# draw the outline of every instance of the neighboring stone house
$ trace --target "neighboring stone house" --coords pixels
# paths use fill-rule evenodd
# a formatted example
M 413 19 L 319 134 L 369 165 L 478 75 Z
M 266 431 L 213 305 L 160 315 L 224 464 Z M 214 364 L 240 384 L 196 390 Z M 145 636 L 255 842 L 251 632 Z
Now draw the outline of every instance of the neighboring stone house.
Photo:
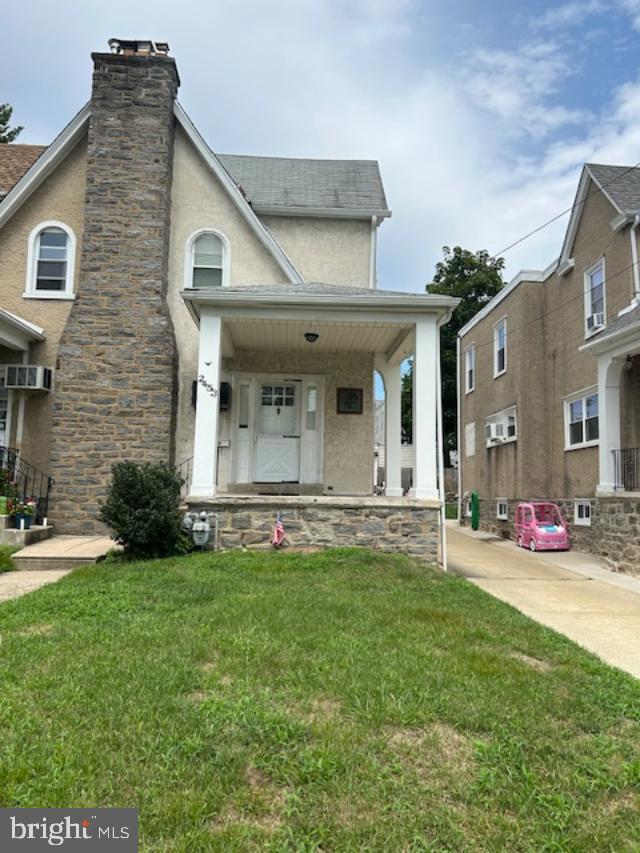
M 91 100 L 49 146 L 0 145 L 0 382 L 0 442 L 55 478 L 49 516 L 60 532 L 99 531 L 96 515 L 115 460 L 130 459 L 179 465 L 188 478 L 189 505 L 217 510 L 224 544 L 264 542 L 276 511 L 283 511 L 292 539 L 319 542 L 362 542 L 412 550 L 434 558 L 437 541 L 436 366 L 440 325 L 449 318 L 455 299 L 376 289 L 376 230 L 390 214 L 376 161 L 311 160 L 214 154 L 176 99 L 180 79 L 166 44 L 111 40 L 109 53 L 95 53 Z M 400 498 L 400 364 L 413 353 L 417 366 L 419 457 L 413 502 Z M 385 497 L 373 502 L 374 366 L 384 378 L 387 398 L 386 458 L 389 465 Z
M 460 480 L 464 514 L 471 491 L 479 491 L 482 526 L 512 536 L 515 505 L 520 500 L 549 499 L 560 503 L 571 526 L 574 546 L 602 555 L 614 569 L 640 575 L 640 450 L 640 345 L 640 274 L 638 268 L 637 232 L 640 219 L 640 169 L 587 164 L 583 170 L 560 258 L 543 272 L 521 271 L 459 334 L 459 438 Z

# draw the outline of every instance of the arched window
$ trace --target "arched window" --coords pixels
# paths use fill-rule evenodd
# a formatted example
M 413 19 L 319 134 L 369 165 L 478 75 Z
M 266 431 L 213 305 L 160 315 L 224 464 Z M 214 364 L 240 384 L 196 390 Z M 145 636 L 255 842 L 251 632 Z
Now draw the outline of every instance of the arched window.
M 25 296 L 40 298 L 69 298 L 73 296 L 73 287 L 75 252 L 75 238 L 73 232 L 64 223 L 52 222 L 42 223 L 33 230 L 29 238 L 27 281 Z
M 216 288 L 228 285 L 229 261 L 228 243 L 222 235 L 212 231 L 200 231 L 190 238 L 187 254 L 188 267 L 185 285 L 191 288 Z

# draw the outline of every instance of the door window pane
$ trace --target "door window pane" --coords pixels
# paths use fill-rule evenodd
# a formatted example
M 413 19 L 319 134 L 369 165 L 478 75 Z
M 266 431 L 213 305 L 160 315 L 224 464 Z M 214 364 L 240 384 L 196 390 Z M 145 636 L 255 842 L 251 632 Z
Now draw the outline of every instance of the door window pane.
M 249 386 L 246 384 L 241 384 L 239 388 L 239 428 L 244 429 L 248 428 L 249 414 Z
M 317 423 L 317 388 L 313 385 L 307 386 L 306 411 L 306 430 L 315 430 Z

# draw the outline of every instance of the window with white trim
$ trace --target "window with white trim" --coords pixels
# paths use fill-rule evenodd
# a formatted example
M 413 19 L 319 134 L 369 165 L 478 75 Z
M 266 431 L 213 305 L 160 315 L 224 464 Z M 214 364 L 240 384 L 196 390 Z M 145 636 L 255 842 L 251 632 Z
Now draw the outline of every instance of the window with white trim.
M 603 329 L 606 325 L 605 260 L 605 259 L 603 258 L 587 269 L 584 274 L 585 331 L 585 336 L 590 336 Z
M 582 392 L 565 400 L 565 450 L 574 449 L 596 445 L 599 439 L 599 401 L 597 392 Z
M 507 366 L 507 319 L 503 317 L 494 327 L 494 379 L 506 372 Z
M 496 518 L 499 520 L 508 520 L 508 500 L 505 498 L 498 498 L 496 505 Z
M 591 501 L 579 499 L 574 501 L 574 524 L 581 526 L 591 526 Z
M 73 285 L 75 258 L 75 237 L 72 231 L 63 223 L 51 221 L 42 223 L 31 232 L 28 243 L 27 278 L 24 296 L 34 298 L 71 298 L 73 294 Z
M 185 278 L 185 287 L 203 289 L 216 288 L 229 285 L 229 247 L 226 238 L 221 234 L 213 230 L 204 229 L 191 236 L 187 242 Z
M 512 442 L 517 440 L 517 428 L 516 407 L 513 406 L 487 417 L 485 421 L 485 430 L 486 446 L 491 447 L 506 443 Z
M 465 351 L 465 393 L 469 393 L 475 390 L 476 351 L 475 344 L 471 344 Z

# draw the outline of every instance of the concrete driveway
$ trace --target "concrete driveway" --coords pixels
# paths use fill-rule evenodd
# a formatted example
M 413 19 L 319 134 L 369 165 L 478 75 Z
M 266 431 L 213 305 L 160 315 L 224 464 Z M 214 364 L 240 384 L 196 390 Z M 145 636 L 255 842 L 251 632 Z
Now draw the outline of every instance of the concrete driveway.
M 495 536 L 462 528 L 455 523 L 447 526 L 449 570 L 464 576 L 477 586 L 513 606 L 528 616 L 570 638 L 605 661 L 640 678 L 640 579 L 613 573 L 606 569 L 593 557 L 575 552 L 531 553 Z

